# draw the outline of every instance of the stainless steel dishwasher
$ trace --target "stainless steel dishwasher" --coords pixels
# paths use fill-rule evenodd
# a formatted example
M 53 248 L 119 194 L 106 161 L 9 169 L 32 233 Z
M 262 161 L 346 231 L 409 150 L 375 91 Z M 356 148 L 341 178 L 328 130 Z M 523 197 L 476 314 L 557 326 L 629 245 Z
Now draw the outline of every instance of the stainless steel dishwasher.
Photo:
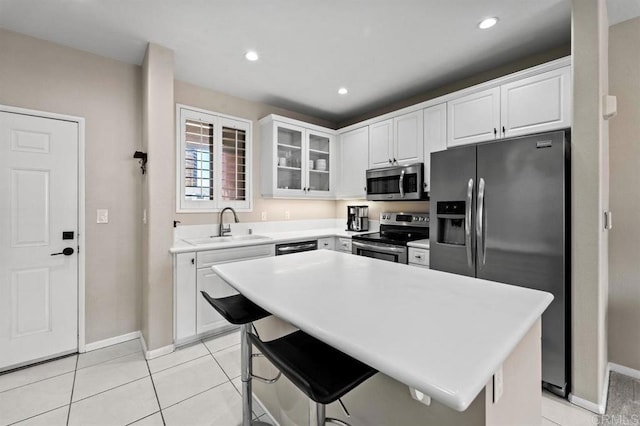
M 317 250 L 318 246 L 317 244 L 317 240 L 312 240 L 310 241 L 296 242 L 277 244 L 275 250 L 275 254 L 276 256 L 308 251 Z

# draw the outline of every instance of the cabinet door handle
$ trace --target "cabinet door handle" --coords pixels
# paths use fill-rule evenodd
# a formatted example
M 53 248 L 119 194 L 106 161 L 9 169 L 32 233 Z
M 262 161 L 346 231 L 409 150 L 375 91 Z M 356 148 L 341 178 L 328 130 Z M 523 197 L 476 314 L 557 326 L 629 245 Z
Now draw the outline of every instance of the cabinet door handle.
M 392 160 L 390 159 L 388 159 L 388 161 L 391 165 L 392 164 Z
M 504 136 L 506 133 L 505 126 L 502 126 L 502 132 Z
M 397 162 L 397 161 L 394 157 L 393 161 L 395 165 Z
M 498 129 L 494 128 L 494 138 L 497 137 L 497 130 Z
M 195 260 L 193 257 L 191 260 L 191 264 L 195 264 Z

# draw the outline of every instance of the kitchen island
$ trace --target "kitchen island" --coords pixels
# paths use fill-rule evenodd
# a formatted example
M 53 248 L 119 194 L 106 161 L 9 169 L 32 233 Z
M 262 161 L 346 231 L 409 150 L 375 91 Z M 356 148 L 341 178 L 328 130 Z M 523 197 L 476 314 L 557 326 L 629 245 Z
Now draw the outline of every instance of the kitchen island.
M 539 424 L 541 419 L 541 402 L 540 317 L 554 297 L 547 293 L 446 273 L 323 250 L 213 266 L 214 271 L 235 289 L 277 317 L 377 369 L 380 373 L 348 394 L 345 401 L 353 416 L 348 421 L 352 424 L 432 424 L 436 425 L 455 424 Z M 273 385 L 255 385 L 255 393 L 280 424 L 306 424 L 307 399 L 286 381 Z M 261 322 L 258 327 L 262 339 L 275 338 L 282 327 L 268 319 Z M 493 374 L 503 371 L 504 395 L 493 404 Z M 410 397 L 409 387 L 433 399 L 430 407 Z M 346 419 L 336 407 L 328 406 L 328 414 Z M 269 374 L 269 365 L 256 365 L 256 372 Z

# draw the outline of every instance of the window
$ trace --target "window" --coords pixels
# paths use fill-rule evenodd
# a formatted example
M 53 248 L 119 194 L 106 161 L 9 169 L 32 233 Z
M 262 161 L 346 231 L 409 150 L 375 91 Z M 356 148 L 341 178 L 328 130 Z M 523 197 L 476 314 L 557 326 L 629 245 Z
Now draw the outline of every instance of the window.
M 240 211 L 251 211 L 251 121 L 227 116 L 186 106 L 178 105 L 176 110 L 177 124 L 177 181 L 177 212 L 214 212 L 228 206 Z

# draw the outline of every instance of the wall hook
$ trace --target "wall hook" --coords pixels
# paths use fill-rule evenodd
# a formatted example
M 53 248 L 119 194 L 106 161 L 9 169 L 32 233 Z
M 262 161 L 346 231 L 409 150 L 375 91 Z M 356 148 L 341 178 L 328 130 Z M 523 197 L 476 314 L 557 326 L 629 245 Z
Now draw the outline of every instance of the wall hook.
M 139 151 L 136 151 L 133 156 L 133 158 L 141 160 L 139 162 L 142 172 L 143 176 L 146 172 L 146 167 L 148 155 L 147 153 Z

